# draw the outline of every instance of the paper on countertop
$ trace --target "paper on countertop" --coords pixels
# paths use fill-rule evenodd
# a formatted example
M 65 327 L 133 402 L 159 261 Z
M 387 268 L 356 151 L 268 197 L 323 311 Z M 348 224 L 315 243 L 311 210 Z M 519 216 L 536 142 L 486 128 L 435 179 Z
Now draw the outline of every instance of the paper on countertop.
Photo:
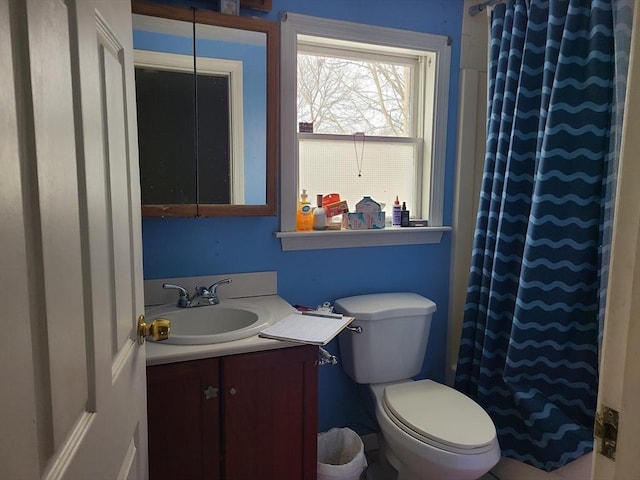
M 293 313 L 273 325 L 266 328 L 259 333 L 259 336 L 269 338 L 294 342 L 318 345 L 325 345 L 338 335 L 354 318 L 349 316 L 322 316 L 309 314 Z

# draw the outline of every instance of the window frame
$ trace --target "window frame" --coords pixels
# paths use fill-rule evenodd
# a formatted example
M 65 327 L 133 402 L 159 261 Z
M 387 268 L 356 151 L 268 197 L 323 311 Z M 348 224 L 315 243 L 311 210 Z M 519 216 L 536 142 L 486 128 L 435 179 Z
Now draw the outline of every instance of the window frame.
M 452 229 L 443 225 L 444 182 L 446 155 L 449 86 L 451 55 L 451 41 L 445 36 L 341 21 L 284 12 L 281 21 L 280 138 L 281 163 L 280 168 L 280 231 L 275 234 L 282 241 L 282 250 L 298 250 L 368 246 L 401 245 L 440 242 L 443 233 Z M 350 230 L 303 232 L 296 232 L 296 217 L 299 169 L 298 160 L 297 105 L 297 69 L 298 35 L 306 35 L 417 50 L 427 50 L 436 54 L 434 109 L 435 113 L 431 134 L 433 149 L 431 157 L 431 181 L 427 189 L 423 183 L 422 191 L 429 194 L 429 227 L 393 228 L 358 231 Z

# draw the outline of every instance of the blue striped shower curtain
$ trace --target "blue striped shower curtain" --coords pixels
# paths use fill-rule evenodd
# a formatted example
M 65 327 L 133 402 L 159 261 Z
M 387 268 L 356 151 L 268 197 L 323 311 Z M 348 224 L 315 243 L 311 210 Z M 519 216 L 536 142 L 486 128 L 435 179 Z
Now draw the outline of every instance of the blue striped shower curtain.
M 556 469 L 592 449 L 592 434 L 597 392 L 600 293 L 606 280 L 600 277 L 605 203 L 612 173 L 609 163 L 614 92 L 614 33 L 611 0 L 510 0 L 494 9 L 491 17 L 487 135 L 485 166 L 475 235 L 455 387 L 478 401 L 490 414 L 496 426 L 502 454 L 546 470 Z

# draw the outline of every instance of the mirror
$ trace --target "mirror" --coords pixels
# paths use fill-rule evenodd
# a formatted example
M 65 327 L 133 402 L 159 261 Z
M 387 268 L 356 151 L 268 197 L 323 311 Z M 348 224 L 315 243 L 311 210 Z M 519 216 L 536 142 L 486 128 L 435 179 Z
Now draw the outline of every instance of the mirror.
M 276 177 L 278 27 L 276 22 L 253 18 L 221 14 L 213 11 L 134 1 L 132 5 L 134 49 L 138 111 L 140 162 L 143 216 L 244 216 L 275 215 L 277 210 Z M 197 81 L 192 76 L 195 68 Z

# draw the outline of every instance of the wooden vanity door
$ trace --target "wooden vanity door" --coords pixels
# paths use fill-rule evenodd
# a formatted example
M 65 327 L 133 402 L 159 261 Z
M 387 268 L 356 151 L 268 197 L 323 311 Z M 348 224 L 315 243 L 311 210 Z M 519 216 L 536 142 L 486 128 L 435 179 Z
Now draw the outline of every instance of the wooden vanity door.
M 224 408 L 223 433 L 223 479 L 228 480 L 260 479 L 264 480 L 303 479 L 316 480 L 317 404 L 317 346 L 301 346 L 274 351 L 255 353 L 226 357 L 223 362 Z
M 220 431 L 219 427 L 220 409 L 219 380 L 219 359 L 207 359 L 147 367 L 148 416 L 149 436 L 149 476 L 151 480 L 174 480 L 179 479 L 200 480 L 218 480 L 220 476 Z

